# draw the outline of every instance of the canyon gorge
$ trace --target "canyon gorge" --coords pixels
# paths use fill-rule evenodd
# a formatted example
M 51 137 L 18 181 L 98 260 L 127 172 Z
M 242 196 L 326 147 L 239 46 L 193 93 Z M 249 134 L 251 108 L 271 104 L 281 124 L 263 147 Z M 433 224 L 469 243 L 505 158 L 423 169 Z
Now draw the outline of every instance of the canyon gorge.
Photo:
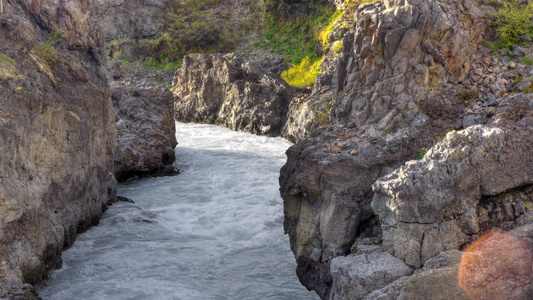
M 523 33 L 516 45 L 496 47 L 502 38 L 494 20 L 500 6 L 485 1 L 461 0 L 386 0 L 378 1 L 232 0 L 204 3 L 183 16 L 185 1 L 139 0 L 66 0 L 62 1 L 6 0 L 0 22 L 0 299 L 38 299 L 33 286 L 48 277 L 51 270 L 61 267 L 61 252 L 73 245 L 76 235 L 97 224 L 108 206 L 117 201 L 117 183 L 149 176 L 178 175 L 175 163 L 176 121 L 214 124 L 258 135 L 284 138 L 292 142 L 279 176 L 279 191 L 283 201 L 283 230 L 288 236 L 300 283 L 323 299 L 533 299 L 533 99 L 531 91 L 533 71 L 531 37 Z M 297 65 L 274 38 L 292 20 L 313 19 L 321 39 L 307 41 L 306 47 L 317 53 L 315 79 L 304 87 L 289 84 L 286 74 Z M 528 1 L 515 1 L 519 7 L 531 7 Z M 328 19 L 316 17 L 328 10 Z M 273 38 L 268 28 L 277 28 Z

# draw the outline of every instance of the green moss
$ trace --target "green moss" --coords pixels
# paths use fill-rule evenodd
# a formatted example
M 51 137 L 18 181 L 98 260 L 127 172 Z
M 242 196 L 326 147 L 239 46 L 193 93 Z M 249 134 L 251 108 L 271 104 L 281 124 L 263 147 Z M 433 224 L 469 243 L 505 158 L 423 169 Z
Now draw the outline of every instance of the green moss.
M 526 56 L 524 56 L 520 61 L 519 63 L 522 64 L 526 65 L 533 66 L 533 58 Z
M 428 150 L 427 148 L 422 148 L 422 149 L 419 153 L 418 158 L 419 160 L 425 158 L 423 157 L 427 154 Z
M 183 60 L 179 59 L 177 61 L 169 62 L 168 62 L 164 64 L 159 63 L 157 60 L 153 63 L 147 62 L 142 63 L 147 67 L 149 68 L 153 68 L 157 70 L 161 70 L 169 74 L 174 72 L 180 68 L 181 68 L 182 64 L 183 64 Z
M 13 66 L 15 65 L 15 61 L 11 58 L 1 53 L 0 54 L 0 64 L 4 65 L 8 65 Z
M 470 90 L 465 88 L 461 88 L 458 92 L 456 97 L 461 100 L 465 103 L 467 104 L 471 104 L 475 101 L 474 100 L 478 98 L 479 94 L 478 92 Z
M 294 65 L 289 69 L 281 73 L 281 77 L 290 85 L 294 87 L 300 88 L 313 87 L 315 83 L 316 77 L 321 73 L 321 69 L 320 65 L 323 60 L 319 60 L 314 62 L 308 57 L 305 57 L 298 65 Z

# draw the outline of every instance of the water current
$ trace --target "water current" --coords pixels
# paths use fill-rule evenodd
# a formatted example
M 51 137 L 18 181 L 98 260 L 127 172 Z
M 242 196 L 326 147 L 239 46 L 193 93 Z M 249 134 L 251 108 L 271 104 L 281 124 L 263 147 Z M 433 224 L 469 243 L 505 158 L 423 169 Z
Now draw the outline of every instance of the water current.
M 177 299 L 181 300 L 242 299 L 318 299 L 315 294 L 301 286 L 295 274 L 295 260 L 289 248 L 288 237 L 282 233 L 283 206 L 278 183 L 279 170 L 286 160 L 284 152 L 291 145 L 283 139 L 256 136 L 207 125 L 177 123 L 177 138 L 180 143 L 176 149 L 177 165 L 183 172 L 179 176 L 143 179 L 119 186 L 119 195 L 131 198 L 136 204 L 122 202 L 114 205 L 105 213 L 100 225 L 79 236 L 73 247 L 63 253 L 63 267 L 52 272 L 49 280 L 38 286 L 39 295 L 45 300 L 102 299 Z

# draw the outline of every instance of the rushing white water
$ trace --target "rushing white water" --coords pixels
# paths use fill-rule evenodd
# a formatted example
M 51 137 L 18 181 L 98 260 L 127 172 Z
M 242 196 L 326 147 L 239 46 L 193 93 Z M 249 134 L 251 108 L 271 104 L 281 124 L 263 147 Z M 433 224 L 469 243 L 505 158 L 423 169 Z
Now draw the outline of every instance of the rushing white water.
M 63 253 L 63 268 L 52 272 L 50 278 L 37 289 L 43 299 L 59 300 L 86 299 L 168 299 L 191 300 L 232 299 L 317 299 L 316 295 L 301 286 L 295 274 L 295 262 L 282 228 L 283 208 L 278 182 L 279 170 L 285 161 L 284 151 L 291 145 L 285 140 L 251 135 L 213 126 L 177 123 L 177 136 L 180 144 L 176 150 L 178 167 L 183 171 L 180 176 L 146 179 L 119 186 L 119 194 L 134 200 L 135 204 L 119 203 L 112 206 L 105 214 L 100 225 L 79 236 L 73 247 Z

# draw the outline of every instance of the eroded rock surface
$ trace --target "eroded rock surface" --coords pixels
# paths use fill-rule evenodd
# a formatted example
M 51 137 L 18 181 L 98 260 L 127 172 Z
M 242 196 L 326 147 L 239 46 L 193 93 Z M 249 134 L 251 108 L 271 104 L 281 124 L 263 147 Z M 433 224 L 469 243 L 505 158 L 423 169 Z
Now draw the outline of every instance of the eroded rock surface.
M 490 220 L 481 213 L 486 209 L 480 208 L 480 198 L 501 194 L 506 191 L 533 184 L 533 139 L 530 134 L 533 127 L 533 98 L 525 96 L 508 97 L 501 105 L 494 121 L 486 126 L 476 125 L 461 131 L 448 133 L 444 140 L 432 148 L 422 160 L 409 162 L 403 167 L 377 181 L 374 185 L 375 196 L 371 206 L 380 217 L 383 231 L 383 238 L 385 249 L 415 268 L 419 267 L 427 260 L 435 256 L 442 251 L 460 248 L 482 232 L 482 222 Z M 523 203 L 510 203 L 511 218 L 517 218 L 524 212 Z
M 111 95 L 114 106 L 117 130 L 117 148 L 115 156 L 115 177 L 120 181 L 136 175 L 169 175 L 178 173 L 172 166 L 175 160 L 175 154 L 174 149 L 177 144 L 175 133 L 174 106 L 174 98 L 167 85 L 154 83 L 151 79 L 146 79 L 146 75 L 141 66 L 136 64 L 126 69 L 121 66 L 119 62 L 110 62 L 110 73 L 113 80 L 111 84 Z
M 102 34 L 96 18 L 99 1 L 3 1 L 5 13 L 0 14 L 0 125 L 0 298 L 33 299 L 31 285 L 48 276 L 49 269 L 61 266 L 61 251 L 72 244 L 76 234 L 97 223 L 108 202 L 115 197 L 116 185 L 113 174 L 113 158 L 116 145 L 116 132 L 106 73 Z M 51 32 L 60 33 L 62 28 L 63 35 L 56 51 L 49 50 L 53 55 L 48 59 L 34 47 L 46 41 Z
M 235 55 L 217 55 L 191 54 L 184 58 L 183 67 L 176 72 L 173 87 L 173 92 L 176 97 L 176 120 L 187 122 L 197 122 L 214 123 L 226 126 L 234 130 L 241 130 L 253 133 L 274 136 L 279 136 L 282 128 L 286 121 L 288 106 L 292 98 L 293 89 L 278 76 L 261 68 L 256 62 L 246 61 Z
M 439 1 L 383 1 L 383 4 L 370 4 L 359 7 L 355 14 L 354 25 L 344 34 L 343 50 L 331 77 L 330 105 L 330 118 L 333 124 L 326 132 L 311 140 L 301 143 L 288 151 L 288 161 L 280 176 L 281 194 L 285 201 L 285 230 L 290 235 L 291 245 L 298 263 L 297 271 L 303 284 L 316 291 L 323 298 L 328 298 L 331 281 L 329 274 L 329 262 L 333 257 L 347 253 L 357 236 L 360 223 L 368 221 L 375 213 L 369 205 L 373 196 L 371 186 L 379 177 L 387 174 L 407 160 L 416 157 L 422 148 L 431 146 L 436 136 L 442 136 L 451 128 L 460 128 L 462 105 L 456 98 L 454 93 L 445 91 L 467 76 L 470 69 L 468 61 L 479 50 L 487 25 L 483 14 L 473 1 L 453 1 L 446 4 Z

